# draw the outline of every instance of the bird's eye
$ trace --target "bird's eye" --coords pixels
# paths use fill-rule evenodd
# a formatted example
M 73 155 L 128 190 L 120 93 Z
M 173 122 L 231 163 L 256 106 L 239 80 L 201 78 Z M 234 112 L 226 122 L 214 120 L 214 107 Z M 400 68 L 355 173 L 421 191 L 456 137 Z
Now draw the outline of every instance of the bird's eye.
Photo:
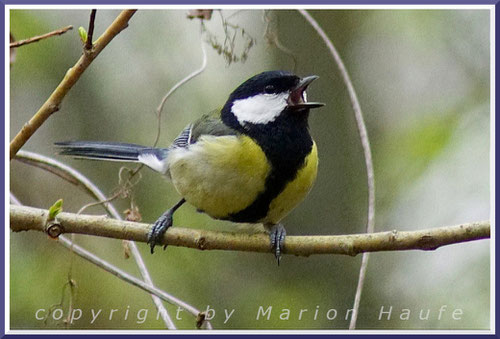
M 267 94 L 271 94 L 275 92 L 275 87 L 272 85 L 267 85 L 266 87 L 265 85 L 264 92 Z

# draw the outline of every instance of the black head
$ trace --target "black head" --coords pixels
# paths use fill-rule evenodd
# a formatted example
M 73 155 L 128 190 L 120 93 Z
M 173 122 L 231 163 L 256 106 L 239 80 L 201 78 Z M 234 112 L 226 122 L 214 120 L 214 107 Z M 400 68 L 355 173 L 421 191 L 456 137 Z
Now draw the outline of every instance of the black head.
M 244 99 L 261 94 L 277 94 L 289 91 L 297 85 L 300 80 L 299 77 L 289 72 L 283 71 L 267 71 L 256 75 L 247 80 L 232 92 L 229 98 L 229 101 Z
M 305 90 L 310 83 L 319 77 L 312 76 L 301 78 L 291 73 L 284 71 L 267 71 L 254 76 L 246 81 L 232 92 L 222 111 L 222 117 L 225 122 L 233 126 L 236 124 L 242 127 L 247 125 L 268 124 L 284 114 L 303 114 L 307 118 L 308 109 L 324 106 L 320 103 L 307 102 Z

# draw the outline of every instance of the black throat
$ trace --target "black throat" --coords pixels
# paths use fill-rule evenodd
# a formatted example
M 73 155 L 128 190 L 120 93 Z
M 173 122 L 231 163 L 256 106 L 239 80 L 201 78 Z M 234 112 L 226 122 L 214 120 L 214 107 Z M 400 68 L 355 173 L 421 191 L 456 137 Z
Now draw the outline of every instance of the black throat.
M 283 191 L 287 183 L 295 178 L 299 169 L 304 166 L 306 157 L 311 151 L 313 143 L 308 126 L 308 111 L 285 111 L 273 121 L 265 124 L 247 124 L 241 126 L 234 115 L 229 111 L 231 107 L 224 107 L 221 116 L 225 124 L 252 138 L 263 150 L 271 166 L 271 170 L 266 179 L 265 188 L 251 205 L 240 211 L 229 215 L 227 219 L 235 222 L 254 223 L 258 222 L 266 216 L 269 210 L 270 203 Z

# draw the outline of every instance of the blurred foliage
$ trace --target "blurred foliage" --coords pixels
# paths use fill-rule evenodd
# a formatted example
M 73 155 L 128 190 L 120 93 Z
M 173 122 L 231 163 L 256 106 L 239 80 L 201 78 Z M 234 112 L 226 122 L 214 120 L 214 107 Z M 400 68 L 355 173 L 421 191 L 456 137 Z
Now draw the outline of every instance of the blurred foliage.
M 490 147 L 490 70 L 489 11 L 481 10 L 319 10 L 311 12 L 335 43 L 349 71 L 363 108 L 373 149 L 377 190 L 377 230 L 412 230 L 489 219 L 490 207 L 489 157 Z M 265 17 L 261 10 L 222 11 L 224 17 L 255 40 L 244 63 L 231 63 L 210 49 L 206 71 L 188 83 L 167 101 L 162 122 L 161 146 L 167 146 L 188 122 L 223 104 L 231 90 L 248 77 L 267 69 L 294 69 L 300 75 L 318 74 L 322 77 L 309 89 L 309 98 L 327 103 L 326 107 L 311 114 L 310 125 L 321 155 L 318 181 L 308 198 L 284 221 L 289 234 L 339 234 L 364 232 L 367 198 L 364 160 L 349 99 L 336 67 L 319 37 L 297 12 L 289 10 L 269 11 Z M 138 244 L 157 286 L 200 309 L 214 309 L 213 326 L 219 329 L 347 329 L 346 312 L 352 307 L 361 257 L 325 256 L 297 257 L 285 256 L 279 268 L 271 254 L 198 251 L 172 246 L 151 256 L 146 244 Z M 151 145 L 157 129 L 156 107 L 169 88 L 201 64 L 201 21 L 186 19 L 186 11 L 139 10 L 128 26 L 99 56 L 66 97 L 59 112 L 55 113 L 26 145 L 25 149 L 54 157 L 53 142 L 65 140 L 111 140 Z M 489 329 L 490 320 L 490 242 L 485 240 L 445 247 L 433 252 L 374 253 L 371 258 L 358 321 L 359 329 Z M 76 257 L 41 233 L 10 233 L 10 320 L 12 329 L 164 329 L 148 294 Z M 35 113 L 83 51 L 77 29 L 66 34 L 20 48 L 10 69 L 10 138 Z M 64 199 L 64 211 L 75 212 L 92 200 L 64 181 L 38 169 L 13 161 L 10 172 L 10 189 L 25 205 L 46 208 L 59 199 Z M 14 10 L 10 12 L 11 33 L 19 40 L 69 25 L 87 27 L 90 10 Z M 133 197 L 145 222 L 152 222 L 179 198 L 171 184 L 145 168 L 140 183 L 133 188 Z M 133 260 L 125 260 L 121 241 L 75 235 L 76 242 L 123 269 L 139 276 Z M 110 196 L 117 185 L 120 164 L 72 160 L 55 156 L 84 173 Z M 82 318 L 69 325 L 49 317 L 46 323 L 35 318 L 36 311 L 59 303 L 64 292 L 63 310 L 68 311 L 68 289 L 64 290 L 69 273 L 76 285 L 73 307 L 83 311 Z M 246 230 L 241 226 L 213 220 L 186 205 L 175 214 L 175 225 L 216 230 Z M 120 11 L 98 9 L 94 36 L 101 34 Z M 220 42 L 226 39 L 218 12 L 203 25 Z M 264 35 L 269 19 L 283 49 L 266 43 Z M 195 319 L 181 311 L 182 320 L 174 320 L 180 329 L 194 329 Z M 380 308 L 393 306 L 391 319 L 379 319 Z M 265 310 L 272 306 L 271 318 L 256 317 L 260 306 Z M 115 205 L 123 211 L 130 207 L 130 199 L 120 199 Z M 241 48 L 247 41 L 238 32 L 234 40 Z M 409 320 L 400 319 L 401 309 L 411 309 Z M 419 312 L 430 309 L 429 320 L 419 320 Z M 463 309 L 460 321 L 451 317 L 454 309 Z M 102 208 L 94 207 L 85 212 L 103 214 Z M 177 308 L 168 306 L 171 316 L 175 319 Z M 234 314 L 225 322 L 224 309 Z M 101 314 L 92 322 L 92 310 Z M 447 309 L 437 318 L 442 305 Z

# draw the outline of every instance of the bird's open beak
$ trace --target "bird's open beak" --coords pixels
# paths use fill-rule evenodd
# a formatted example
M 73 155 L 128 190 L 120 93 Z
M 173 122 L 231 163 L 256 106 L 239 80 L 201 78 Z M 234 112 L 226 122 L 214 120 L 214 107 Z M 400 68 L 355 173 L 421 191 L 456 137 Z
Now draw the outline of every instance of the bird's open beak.
M 288 99 L 288 106 L 290 109 L 297 110 L 305 109 L 316 108 L 324 106 L 324 103 L 314 102 L 307 102 L 307 97 L 306 99 L 305 91 L 310 83 L 319 77 L 315 75 L 302 78 L 296 87 L 292 90 Z

